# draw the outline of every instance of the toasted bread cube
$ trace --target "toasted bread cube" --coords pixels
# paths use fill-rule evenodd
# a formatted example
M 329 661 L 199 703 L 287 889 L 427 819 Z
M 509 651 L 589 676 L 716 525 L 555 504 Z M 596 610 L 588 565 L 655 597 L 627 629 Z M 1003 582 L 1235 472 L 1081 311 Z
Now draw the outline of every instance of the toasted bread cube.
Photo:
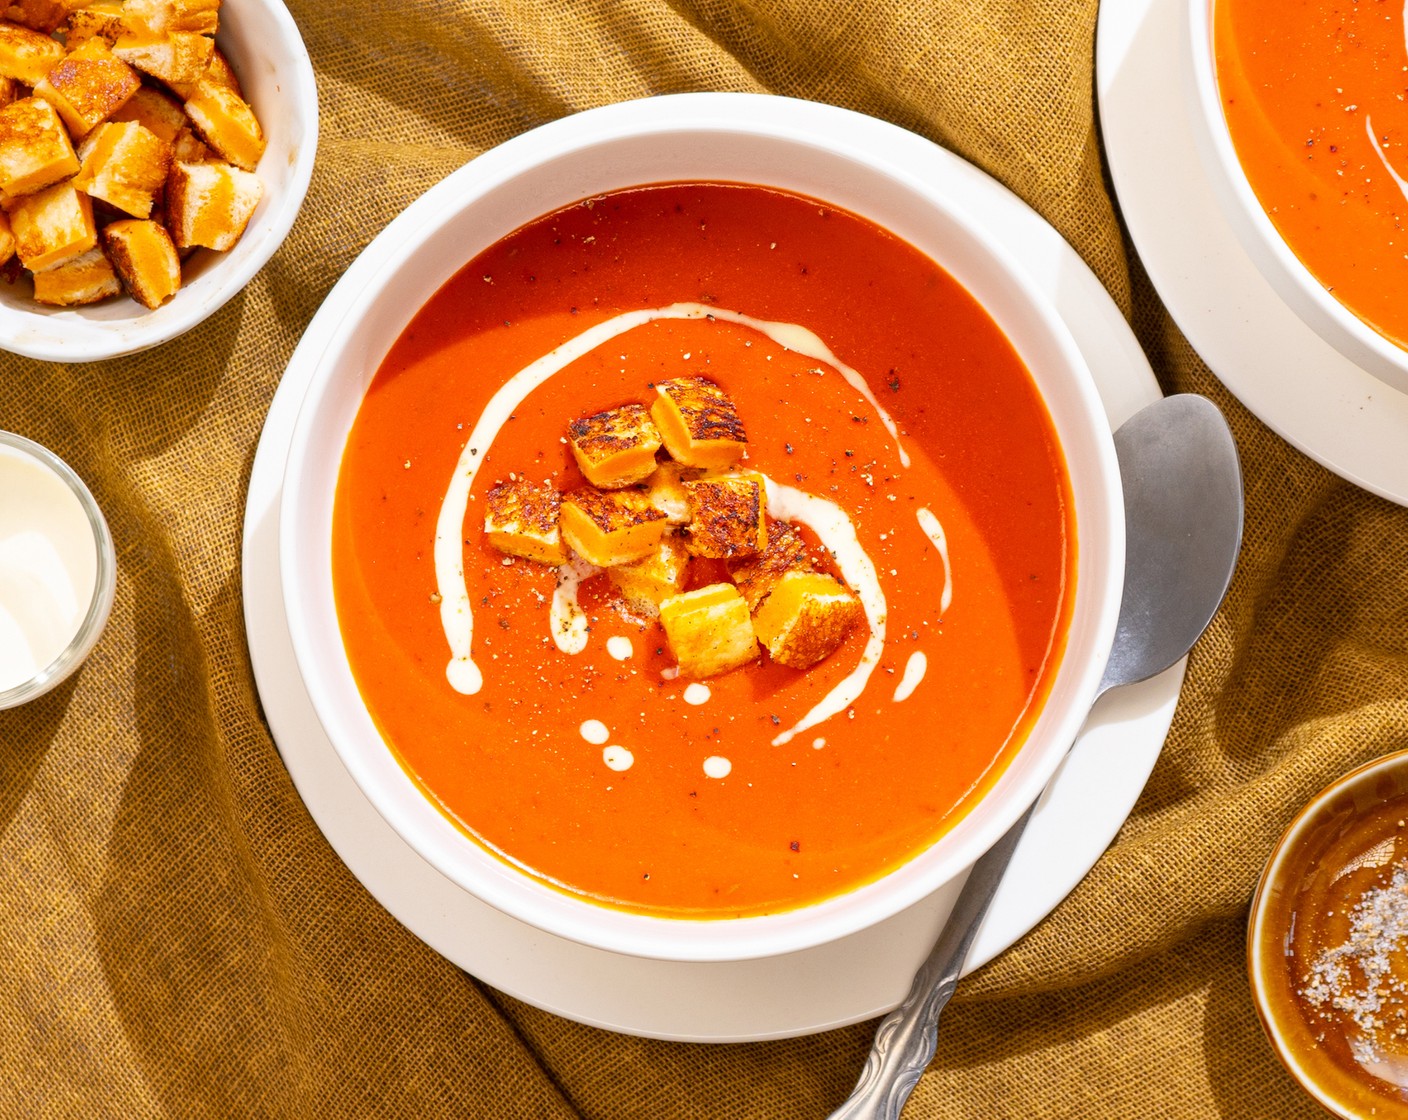
M 837 649 L 855 624 L 864 616 L 863 607 L 856 597 L 830 575 L 813 572 L 791 571 L 784 574 L 753 617 L 757 634 L 775 661 L 796 669 L 806 669 L 828 656 Z
M 787 522 L 769 519 L 767 526 L 767 541 L 765 547 L 755 556 L 728 561 L 727 569 L 749 606 L 754 611 L 771 592 L 779 579 L 789 571 L 810 571 L 812 567 L 804 539 L 796 528 Z
M 562 502 L 559 522 L 564 539 L 570 548 L 589 563 L 605 568 L 641 560 L 652 554 L 662 539 L 666 522 L 663 515 L 651 505 L 645 495 L 636 490 L 602 491 L 589 487 L 582 487 L 567 494 Z
M 761 477 L 750 472 L 708 477 L 681 483 L 690 501 L 691 519 L 685 530 L 688 549 L 692 555 L 710 558 L 725 559 L 755 555 L 764 549 L 767 543 L 766 495 Z
M 658 464 L 656 470 L 645 479 L 644 487 L 651 504 L 661 511 L 672 525 L 685 525 L 690 519 L 689 495 L 682 484 L 686 477 L 693 478 L 698 473 L 691 468 L 686 468 L 670 459 Z
M 118 277 L 132 298 L 149 309 L 155 309 L 175 294 L 181 287 L 180 262 L 168 231 L 158 222 L 150 220 L 125 219 L 108 224 L 101 232 L 102 244 Z
M 90 304 L 120 294 L 122 288 L 111 263 L 100 248 L 94 247 L 87 252 L 63 264 L 34 274 L 34 297 L 38 303 L 55 306 L 74 306 Z
M 0 76 L 0 108 L 10 105 L 22 96 L 23 87 L 16 79 Z
M 172 32 L 190 32 L 212 36 L 218 29 L 218 15 L 220 0 L 126 0 L 125 7 L 126 19 L 133 33 L 157 38 Z
M 136 91 L 130 99 L 109 117 L 109 123 L 137 122 L 168 145 L 173 145 L 184 129 L 189 134 L 188 123 L 180 102 L 168 94 L 151 87 L 142 87 Z
M 487 493 L 484 526 L 486 542 L 499 551 L 554 566 L 566 563 L 567 555 L 559 527 L 560 495 L 550 484 L 537 485 L 526 479 L 515 479 L 498 483 Z
M 68 13 L 68 5 L 62 0 L 8 0 L 0 5 L 0 16 L 7 20 L 46 34 L 52 34 L 63 24 Z
M 91 39 L 101 39 L 110 47 L 129 32 L 124 17 L 124 5 L 116 0 L 99 0 L 69 13 L 64 25 L 64 40 L 70 50 Z
M 651 407 L 651 413 L 671 458 L 684 465 L 712 469 L 723 469 L 735 463 L 743 454 L 747 440 L 743 425 L 732 400 L 716 383 L 704 377 L 695 375 L 657 383 L 657 399 Z
M 36 273 L 60 265 L 85 253 L 96 245 L 97 233 L 89 197 L 76 189 L 70 179 L 16 200 L 9 205 L 9 215 L 19 257 L 25 267 Z
M 259 124 L 250 106 L 233 90 L 204 79 L 195 86 L 195 93 L 185 101 L 184 110 L 201 139 L 227 161 L 250 172 L 255 168 L 266 147 L 266 142 Z
M 0 76 L 10 77 L 30 86 L 38 84 L 53 66 L 64 57 L 64 46 L 49 35 L 15 23 L 0 21 Z
M 135 217 L 144 218 L 150 215 L 156 195 L 166 181 L 171 158 L 170 148 L 154 134 L 136 122 L 109 122 L 99 126 L 80 148 L 82 167 L 74 182 L 76 186 L 94 198 L 101 199 Z
M 215 160 L 215 155 L 195 134 L 187 122 L 172 142 L 173 163 L 203 163 Z
M 112 54 L 103 40 L 95 38 L 89 40 L 53 67 L 34 89 L 34 95 L 51 103 L 68 127 L 73 139 L 80 140 L 117 110 L 137 92 L 142 83 L 135 70 Z
M 113 46 L 113 52 L 130 65 L 169 85 L 194 83 L 199 79 L 208 65 L 214 48 L 213 40 L 197 33 L 175 31 L 158 38 L 132 33 L 124 35 Z
M 178 83 L 171 86 L 173 92 L 184 101 L 196 96 L 199 81 L 207 81 L 214 85 L 228 89 L 239 98 L 243 99 L 243 92 L 237 77 L 226 56 L 216 47 L 211 56 L 210 62 L 197 81 L 190 83 Z
M 0 110 L 0 197 L 8 200 L 33 193 L 71 176 L 77 172 L 79 163 L 66 130 L 56 111 L 48 102 L 32 97 L 16 101 Z
M 174 162 L 167 179 L 165 200 L 167 224 L 178 250 L 199 246 L 220 250 L 229 249 L 237 242 L 260 199 L 262 190 L 258 176 L 223 163 L 203 163 L 193 164 Z
M 684 589 L 689 560 L 688 552 L 675 536 L 664 536 L 654 552 L 642 560 L 608 569 L 608 575 L 628 607 L 643 617 L 654 618 L 658 616 L 660 603 L 667 598 L 680 594 Z
M 601 489 L 620 489 L 641 481 L 654 472 L 656 465 L 655 454 L 661 445 L 660 436 L 643 405 L 633 403 L 575 419 L 568 427 L 571 450 L 585 478 L 591 485 Z
M 16 244 L 8 217 L 0 210 L 0 267 L 6 264 L 15 256 L 17 249 Z
M 681 676 L 696 678 L 711 677 L 746 664 L 760 656 L 752 619 L 746 603 L 732 584 L 717 583 L 665 599 L 660 605 L 659 615 L 669 646 L 677 661 Z

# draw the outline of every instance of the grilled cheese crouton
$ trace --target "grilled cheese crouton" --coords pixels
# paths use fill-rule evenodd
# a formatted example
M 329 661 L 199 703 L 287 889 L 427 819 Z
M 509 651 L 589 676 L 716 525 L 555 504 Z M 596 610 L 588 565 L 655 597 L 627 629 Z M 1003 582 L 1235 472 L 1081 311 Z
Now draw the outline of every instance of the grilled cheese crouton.
M 105 201 L 134 217 L 145 218 L 149 216 L 157 193 L 166 181 L 171 158 L 170 148 L 154 134 L 136 122 L 109 122 L 99 126 L 80 148 L 82 167 L 74 182 L 77 187 L 91 196 Z
M 806 669 L 833 653 L 864 614 L 860 601 L 832 576 L 813 572 L 790 571 L 784 574 L 753 617 L 756 633 L 775 661 L 796 669 Z
M 689 497 L 682 483 L 685 476 L 694 477 L 690 468 L 684 468 L 679 464 L 668 460 L 658 464 L 656 470 L 645 479 L 644 485 L 646 493 L 652 505 L 663 513 L 672 525 L 685 525 L 690 519 Z
M 126 0 L 124 7 L 126 20 L 134 33 L 148 35 L 154 38 L 174 32 L 189 32 L 212 36 L 218 29 L 218 14 L 221 0 Z
M 176 293 L 181 285 L 180 261 L 167 229 L 158 221 L 127 219 L 110 223 L 101 232 L 102 244 L 122 285 L 137 302 L 150 309 L 156 308 Z
M 789 571 L 808 571 L 812 569 L 805 542 L 800 533 L 793 525 L 783 521 L 769 520 L 767 526 L 767 541 L 765 546 L 756 556 L 728 561 L 727 570 L 751 609 L 755 611 L 772 590 L 780 578 Z
M 0 21 L 0 76 L 13 78 L 29 86 L 37 85 L 53 66 L 64 57 L 64 46 L 49 35 L 12 22 Z
M 171 87 L 173 92 L 184 101 L 196 95 L 198 81 L 208 81 L 214 85 L 228 89 L 238 97 L 244 99 L 242 88 L 229 61 L 217 46 L 213 51 L 209 63 L 197 82 L 185 84 L 176 84 Z
M 0 2 L 0 16 L 7 20 L 46 34 L 52 34 L 63 24 L 68 13 L 68 5 L 62 0 L 8 0 L 8 2 Z
M 94 247 L 97 237 L 90 198 L 75 188 L 71 179 L 13 201 L 7 206 L 21 264 L 35 273 L 60 265 L 81 255 Z
M 38 98 L 30 97 L 18 100 L 0 110 L 0 198 L 7 200 L 33 193 L 69 177 L 79 170 L 79 162 L 64 125 L 52 105 Z
M 266 147 L 266 142 L 259 124 L 250 106 L 230 88 L 203 79 L 196 83 L 194 93 L 185 100 L 184 110 L 199 137 L 225 160 L 247 171 L 255 168 Z
M 728 467 L 742 457 L 747 440 L 743 425 L 732 399 L 713 381 L 697 375 L 656 383 L 657 399 L 651 407 L 651 414 L 671 458 L 687 466 L 720 469 Z
M 98 38 L 111 47 L 121 38 L 129 33 L 124 17 L 124 5 L 116 0 L 99 0 L 69 13 L 64 25 L 64 40 L 70 50 L 88 40 Z
M 34 95 L 51 103 L 68 127 L 73 139 L 80 140 L 129 100 L 141 86 L 140 78 L 132 68 L 112 54 L 103 40 L 94 38 L 87 41 L 54 66 L 34 88 Z
M 169 95 L 152 87 L 140 87 L 135 94 L 108 118 L 110 123 L 132 121 L 141 125 L 168 145 L 173 145 L 183 129 L 187 129 L 187 120 L 180 103 Z
M 165 187 L 166 222 L 178 250 L 198 246 L 219 250 L 229 249 L 237 242 L 260 200 L 262 189 L 259 179 L 253 174 L 222 163 L 186 163 L 177 161 L 172 164 Z
M 173 162 L 194 163 L 208 162 L 215 159 L 214 154 L 195 134 L 187 121 L 172 143 Z
M 746 472 L 685 481 L 681 484 L 689 499 L 691 518 L 685 529 L 687 547 L 692 555 L 710 558 L 723 559 L 755 555 L 767 546 L 766 494 L 762 480 L 758 475 Z
M 759 648 L 747 604 L 732 584 L 717 583 L 665 599 L 660 605 L 659 615 L 670 648 L 678 663 L 680 675 L 692 678 L 711 677 L 746 664 L 759 656 Z
M 582 474 L 591 485 L 601 489 L 620 489 L 641 481 L 654 472 L 656 465 L 655 454 L 661 445 L 660 436 L 643 405 L 632 403 L 576 419 L 569 426 L 570 447 Z
M 652 553 L 661 541 L 666 523 L 664 516 L 650 504 L 646 496 L 635 490 L 603 491 L 583 486 L 563 497 L 559 520 L 563 538 L 573 551 L 593 565 L 607 568 L 644 559 Z
M 199 79 L 208 65 L 214 48 L 213 40 L 201 34 L 175 31 L 158 38 L 132 33 L 124 34 L 112 47 L 113 53 L 135 68 L 169 85 L 194 83 Z
M 660 542 L 653 553 L 638 562 L 608 568 L 608 575 L 628 607 L 646 618 L 658 617 L 660 604 L 666 599 L 679 594 L 684 590 L 689 560 L 688 553 L 676 537 L 666 535 Z
M 55 306 L 76 306 L 94 303 L 120 293 L 121 285 L 111 263 L 100 248 L 96 247 L 65 263 L 34 274 L 34 294 L 37 302 Z
M 497 483 L 487 494 L 484 530 L 487 543 L 498 551 L 555 566 L 567 562 L 567 554 L 559 527 L 560 495 L 551 485 L 538 486 L 525 479 Z

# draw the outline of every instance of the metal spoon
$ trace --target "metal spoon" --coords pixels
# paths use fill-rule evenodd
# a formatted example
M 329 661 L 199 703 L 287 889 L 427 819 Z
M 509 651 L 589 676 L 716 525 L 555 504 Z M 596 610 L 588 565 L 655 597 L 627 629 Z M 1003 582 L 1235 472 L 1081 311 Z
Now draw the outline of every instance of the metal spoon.
M 1241 472 L 1233 438 L 1219 410 L 1207 398 L 1179 394 L 1151 404 L 1121 426 L 1114 436 L 1124 492 L 1127 540 L 1123 596 L 1112 651 L 1097 694 L 1157 675 L 1184 656 L 1203 632 L 1225 596 L 1240 547 L 1243 511 Z M 895 1120 L 935 1052 L 939 1015 L 954 992 L 966 955 L 1034 809 L 1034 804 L 972 869 L 936 945 L 918 971 L 906 999 L 880 1023 L 868 1060 L 852 1093 L 828 1120 Z

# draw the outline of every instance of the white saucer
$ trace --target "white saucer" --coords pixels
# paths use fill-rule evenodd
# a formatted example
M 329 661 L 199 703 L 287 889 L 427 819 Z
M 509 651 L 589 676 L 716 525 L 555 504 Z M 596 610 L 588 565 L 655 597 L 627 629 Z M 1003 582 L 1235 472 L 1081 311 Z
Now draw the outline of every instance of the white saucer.
M 318 722 L 299 676 L 286 627 L 277 556 L 281 481 L 292 430 L 315 359 L 390 245 L 426 219 L 453 185 L 440 184 L 411 206 L 354 262 L 313 319 L 290 362 L 266 421 L 250 479 L 243 552 L 244 605 L 252 663 L 269 725 L 296 786 L 333 848 L 374 897 L 413 933 L 474 976 L 515 997 L 576 1021 L 632 1034 L 686 1041 L 737 1041 L 796 1036 L 883 1014 L 898 1003 L 952 904 L 958 881 L 878 927 L 806 952 L 740 963 L 698 964 L 645 960 L 607 953 L 541 933 L 469 896 L 425 863 L 377 816 L 340 761 Z M 1154 765 L 1171 721 L 1185 667 L 1181 664 L 1152 681 L 1105 696 L 1039 807 L 969 957 L 971 968 L 983 964 L 1027 932 L 1079 882 L 1121 827 Z M 1159 395 L 1156 381 L 1130 330 L 1099 282 L 1055 231 L 1013 195 L 974 168 L 912 133 L 833 107 L 810 105 L 818 122 L 944 188 L 1010 249 L 1059 310 L 1091 366 L 1113 426 Z
M 1408 398 L 1352 363 L 1300 321 L 1257 270 L 1220 210 L 1203 170 L 1192 129 L 1191 61 L 1183 0 L 1104 0 L 1098 14 L 1096 69 L 1102 131 L 1117 197 L 1132 239 L 1153 284 L 1181 330 L 1219 379 L 1261 420 L 1291 444 L 1342 477 L 1399 504 L 1408 504 Z

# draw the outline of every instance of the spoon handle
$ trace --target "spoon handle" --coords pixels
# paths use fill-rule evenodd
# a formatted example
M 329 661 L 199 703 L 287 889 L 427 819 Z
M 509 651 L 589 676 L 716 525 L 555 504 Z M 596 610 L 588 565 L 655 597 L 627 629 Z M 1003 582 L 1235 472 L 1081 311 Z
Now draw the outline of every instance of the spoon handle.
M 845 1102 L 830 1114 L 829 1120 L 898 1120 L 905 1102 L 935 1053 L 939 1017 L 954 991 L 971 944 L 1035 807 L 1034 802 L 1008 831 L 974 866 L 934 947 L 916 973 L 908 996 L 880 1023 L 869 1055 L 855 1088 Z

